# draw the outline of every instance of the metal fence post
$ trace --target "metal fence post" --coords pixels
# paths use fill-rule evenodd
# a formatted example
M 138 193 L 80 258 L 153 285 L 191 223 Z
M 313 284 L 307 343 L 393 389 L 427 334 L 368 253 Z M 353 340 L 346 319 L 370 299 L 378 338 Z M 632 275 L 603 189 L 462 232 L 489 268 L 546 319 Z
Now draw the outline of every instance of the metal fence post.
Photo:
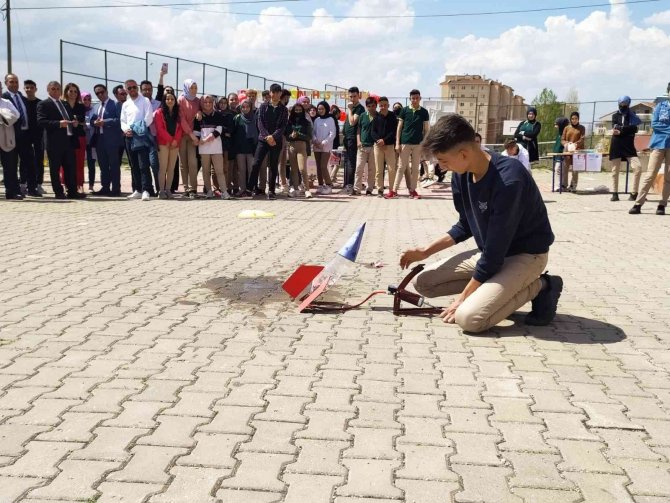
M 246 87 L 248 90 L 249 86 L 249 78 L 250 76 L 247 72 L 246 77 Z
M 226 67 L 224 74 L 224 89 L 226 97 L 228 96 L 228 70 Z
M 178 92 L 179 88 L 180 90 L 179 81 L 179 58 L 176 58 L 176 70 L 175 74 L 176 82 L 175 90 Z
M 145 52 L 145 79 L 148 80 L 149 80 L 149 59 L 148 52 Z
M 60 82 L 62 86 L 63 80 L 63 41 L 61 38 L 60 43 Z
M 202 65 L 202 94 L 204 95 L 206 91 L 205 83 L 206 65 L 204 62 Z
M 592 121 L 591 120 L 592 128 L 592 132 L 590 137 L 590 141 L 589 148 L 593 148 L 593 140 L 595 132 L 595 123 L 596 107 L 596 103 L 594 100 L 593 104 Z
M 105 86 L 108 87 L 108 59 L 107 50 L 104 50 L 104 68 Z

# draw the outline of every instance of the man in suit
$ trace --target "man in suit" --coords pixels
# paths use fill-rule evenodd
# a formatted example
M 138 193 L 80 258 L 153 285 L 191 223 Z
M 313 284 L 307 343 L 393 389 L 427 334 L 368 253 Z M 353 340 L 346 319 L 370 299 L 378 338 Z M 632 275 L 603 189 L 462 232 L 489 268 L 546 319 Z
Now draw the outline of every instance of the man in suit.
M 30 138 L 31 145 L 35 163 L 35 170 L 37 186 L 37 191 L 44 195 L 46 192 L 43 187 L 44 181 L 44 142 L 43 140 L 44 132 L 41 127 L 37 124 L 37 106 L 41 100 L 36 96 L 37 88 L 37 84 L 32 80 L 28 79 L 24 81 L 24 89 L 26 96 L 25 102 L 27 107 Z
M 102 84 L 96 84 L 93 90 L 100 102 L 91 118 L 91 122 L 94 127 L 94 140 L 101 172 L 101 189 L 95 193 L 96 195 L 117 197 L 121 195 L 120 188 L 121 175 L 120 166 L 120 148 L 124 145 L 122 132 L 120 126 L 119 116 L 116 104 L 109 98 L 106 86 Z
M 29 127 L 28 108 L 25 99 L 21 94 L 19 90 L 19 78 L 14 74 L 8 73 L 5 77 L 4 81 L 7 88 L 6 92 L 2 94 L 2 97 L 10 100 L 20 114 L 19 120 L 14 124 L 16 140 L 16 147 L 20 161 L 20 176 L 21 192 L 33 197 L 42 197 L 41 193 L 37 191 L 37 181 L 34 156 L 33 152 Z
M 46 147 L 49 164 L 52 188 L 57 199 L 77 199 L 86 198 L 85 194 L 78 193 L 76 189 L 75 147 L 78 140 L 73 129 L 78 125 L 60 99 L 61 95 L 61 84 L 56 81 L 50 81 L 47 87 L 48 97 L 39 103 L 37 109 L 37 122 L 46 132 Z M 67 192 L 67 197 L 59 178 L 59 170 L 62 165 Z
M 11 100 L 0 97 L 0 164 L 3 170 L 3 181 L 5 188 L 5 198 L 9 200 L 23 200 L 24 196 L 21 194 L 17 172 L 18 164 L 18 152 L 16 148 L 16 142 L 14 130 L 14 124 L 18 121 L 20 116 Z M 2 91 L 2 85 L 0 82 L 0 94 Z

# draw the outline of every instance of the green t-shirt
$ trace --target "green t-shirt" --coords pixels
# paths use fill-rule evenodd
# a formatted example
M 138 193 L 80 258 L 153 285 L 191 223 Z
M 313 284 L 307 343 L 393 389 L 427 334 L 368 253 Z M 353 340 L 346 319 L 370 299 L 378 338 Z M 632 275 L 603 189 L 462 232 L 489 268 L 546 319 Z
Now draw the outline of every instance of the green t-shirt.
M 417 145 L 421 143 L 423 139 L 423 134 L 424 122 L 429 121 L 430 117 L 428 112 L 425 108 L 421 107 L 415 110 L 409 106 L 404 107 L 399 116 L 399 120 L 403 121 L 400 144 Z
M 356 139 L 357 126 L 353 126 L 349 123 L 348 112 L 347 108 L 347 117 L 344 124 L 343 129 L 343 134 L 345 138 L 352 139 Z M 359 116 L 359 121 L 361 116 L 365 113 L 365 109 L 360 102 L 353 108 L 353 114 Z
M 365 147 L 370 147 L 374 145 L 374 141 L 372 137 L 372 126 L 373 118 L 367 111 L 361 115 L 358 122 L 361 140 L 361 144 Z

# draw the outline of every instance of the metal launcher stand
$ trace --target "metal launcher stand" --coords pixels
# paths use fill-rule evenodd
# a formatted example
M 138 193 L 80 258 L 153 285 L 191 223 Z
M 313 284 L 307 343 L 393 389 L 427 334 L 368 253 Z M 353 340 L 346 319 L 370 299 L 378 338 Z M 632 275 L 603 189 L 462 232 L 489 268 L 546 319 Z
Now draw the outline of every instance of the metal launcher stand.
M 388 293 L 394 296 L 393 309 L 393 314 L 397 316 L 414 315 L 436 315 L 441 313 L 443 309 L 436 307 L 423 307 L 424 302 L 424 298 L 418 294 L 407 290 L 406 287 L 424 268 L 424 264 L 419 264 L 412 269 L 406 277 L 402 280 L 400 284 L 396 286 L 390 285 L 388 288 Z M 403 302 L 411 304 L 417 307 L 402 307 Z

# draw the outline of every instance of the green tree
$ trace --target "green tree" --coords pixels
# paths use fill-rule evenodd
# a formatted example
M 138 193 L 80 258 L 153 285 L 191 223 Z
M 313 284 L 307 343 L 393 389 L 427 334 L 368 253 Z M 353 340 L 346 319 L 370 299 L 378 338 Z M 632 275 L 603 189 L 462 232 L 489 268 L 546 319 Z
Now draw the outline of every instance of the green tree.
M 537 120 L 543 125 L 538 140 L 540 142 L 553 142 L 556 138 L 556 131 L 554 127 L 555 119 L 564 115 L 564 104 L 558 101 L 557 96 L 552 89 L 544 88 L 531 102 L 533 106 L 537 108 Z M 540 148 L 541 152 L 547 151 L 541 144 Z

